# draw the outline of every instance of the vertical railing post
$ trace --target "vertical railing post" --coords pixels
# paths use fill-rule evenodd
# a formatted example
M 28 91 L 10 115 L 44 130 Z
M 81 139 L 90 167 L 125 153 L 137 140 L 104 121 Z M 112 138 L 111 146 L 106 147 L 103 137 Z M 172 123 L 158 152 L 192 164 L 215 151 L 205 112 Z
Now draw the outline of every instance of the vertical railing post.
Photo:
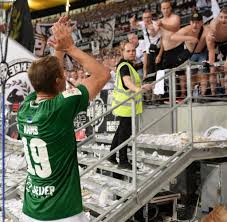
M 173 86 L 172 81 L 172 77 L 171 73 L 172 75 L 172 71 L 168 78 L 169 84 L 169 97 L 170 107 L 172 107 L 173 103 Z
M 136 146 L 136 107 L 135 98 L 133 97 L 131 106 L 132 110 L 131 125 L 132 123 L 132 163 L 133 179 L 133 188 L 136 192 L 137 188 L 137 163 Z
M 169 107 L 172 108 L 173 106 L 173 88 L 172 75 L 172 71 L 168 78 L 169 84 L 169 105 L 170 103 Z M 171 129 L 172 133 L 174 133 L 174 113 L 172 112 L 170 113 Z
M 176 74 L 177 73 L 173 72 L 172 71 L 171 76 L 172 82 L 171 80 L 172 86 L 172 100 L 171 107 L 174 107 L 176 104 Z M 172 126 L 173 130 L 173 133 L 176 133 L 177 131 L 177 110 L 174 110 L 172 113 L 172 120 L 173 128 Z
M 95 99 L 92 103 L 92 115 L 94 119 L 95 117 Z M 96 128 L 95 123 L 94 121 L 92 129 L 93 133 L 92 131 L 93 135 L 93 138 L 95 138 L 96 134 Z
M 190 142 L 192 145 L 193 147 L 193 122 L 192 105 L 192 100 L 191 83 L 191 67 L 190 62 L 189 62 L 186 67 L 187 86 L 187 97 L 189 98 L 188 103 L 188 115 L 189 131 L 189 138 Z
M 2 208 L 2 219 L 4 222 L 5 218 L 5 121 L 6 123 L 5 118 L 5 82 L 2 81 L 1 90 L 1 102 L 2 108 L 1 106 L 2 121 L 1 126 L 2 140 L 1 138 L 2 146 L 2 179 Z

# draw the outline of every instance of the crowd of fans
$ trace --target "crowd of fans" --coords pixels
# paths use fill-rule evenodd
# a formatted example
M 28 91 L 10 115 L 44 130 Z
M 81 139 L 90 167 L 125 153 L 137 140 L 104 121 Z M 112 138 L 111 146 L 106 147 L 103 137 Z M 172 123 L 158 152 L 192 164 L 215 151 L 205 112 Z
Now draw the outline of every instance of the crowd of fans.
M 77 26 L 82 32 L 91 23 L 106 20 L 112 18 L 116 18 L 113 49 L 100 49 L 98 55 L 95 55 L 96 59 L 104 64 L 111 69 L 112 80 L 104 89 L 112 89 L 114 86 L 114 75 L 118 63 L 121 57 L 121 50 L 126 41 L 133 43 L 136 48 L 136 66 L 142 80 L 146 80 L 150 76 L 149 80 L 153 82 L 156 78 L 155 74 L 158 70 L 165 69 L 169 69 L 180 65 L 179 59 L 174 59 L 176 55 L 181 54 L 180 60 L 190 59 L 196 62 L 204 63 L 207 67 L 211 65 L 216 61 L 220 61 L 225 60 L 226 53 L 226 49 L 221 50 L 221 47 L 217 47 L 215 61 L 213 53 L 214 49 L 217 45 L 215 42 L 221 42 L 225 44 L 227 40 L 227 36 L 218 34 L 217 28 L 217 24 L 221 24 L 225 31 L 225 16 L 220 18 L 220 10 L 223 9 L 221 14 L 226 13 L 225 5 L 227 4 L 226 0 L 196 0 L 169 1 L 131 0 L 129 5 L 129 1 L 115 2 L 107 4 L 103 3 L 98 4 L 90 10 L 84 11 L 78 14 L 71 11 L 70 15 L 72 19 L 77 21 Z M 192 86 L 195 90 L 194 94 L 204 96 L 222 94 L 227 94 L 227 77 L 223 71 L 212 68 L 208 69 L 203 68 L 203 71 L 193 70 L 192 82 Z M 66 72 L 67 78 L 73 81 L 80 81 L 90 75 L 75 63 L 73 71 Z M 185 73 L 177 73 L 177 96 L 184 98 L 186 95 L 186 78 Z M 211 72 L 211 74 L 203 75 L 203 72 Z M 161 6 L 163 2 L 166 3 L 164 9 Z M 148 100 L 155 97 L 147 96 Z M 217 39 L 212 41 L 212 35 Z M 185 47 L 189 50 L 184 51 Z M 119 42 L 120 38 L 124 40 Z M 168 90 L 167 86 L 164 90 Z M 155 73 L 152 75 L 148 74 Z
M 112 78 L 111 81 L 104 89 L 112 89 L 114 86 L 114 74 L 118 63 L 121 57 L 121 47 L 128 41 L 134 44 L 136 48 L 136 64 L 137 70 L 141 77 L 141 80 L 147 80 L 147 76 L 153 76 L 149 80 L 154 82 L 156 72 L 161 69 L 172 68 L 180 64 L 179 61 L 171 58 L 176 57 L 180 54 L 186 58 L 179 58 L 184 60 L 189 59 L 193 61 L 203 63 L 211 69 L 193 70 L 192 86 L 196 91 L 197 95 L 207 96 L 208 95 L 227 94 L 227 84 L 226 82 L 227 76 L 223 70 L 217 70 L 212 67 L 214 62 L 225 60 L 226 54 L 226 48 L 217 47 L 216 55 L 214 60 L 213 52 L 216 46 L 215 42 L 222 42 L 222 46 L 227 40 L 227 34 L 219 34 L 217 28 L 217 24 L 221 24 L 223 29 L 226 30 L 227 20 L 226 8 L 223 1 L 199 1 L 195 2 L 191 1 L 187 1 L 187 6 L 191 6 L 191 14 L 188 25 L 182 28 L 182 18 L 173 12 L 172 2 L 167 0 L 160 3 L 155 7 L 161 9 L 162 17 L 157 15 L 157 11 L 152 11 L 148 9 L 144 10 L 140 19 L 131 13 L 132 17 L 126 20 L 130 28 L 126 40 L 121 41 L 119 45 L 110 49 L 102 49 L 96 57 L 97 59 L 111 69 Z M 186 80 L 185 73 L 178 73 L 177 88 L 180 92 L 176 95 L 184 99 L 186 93 Z M 75 64 L 75 68 L 72 72 L 68 74 L 68 78 L 74 81 L 78 78 L 77 82 L 90 75 Z M 110 10 L 105 11 L 106 7 L 111 7 L 113 17 L 115 15 L 114 4 L 110 5 L 101 4 L 99 10 L 100 16 L 107 17 Z M 137 10 L 140 6 L 137 1 L 132 1 L 131 7 L 131 12 Z M 83 71 L 83 77 L 73 74 Z M 181 6 L 178 0 L 174 5 Z M 138 30 L 143 33 L 141 39 Z M 177 50 L 182 44 L 183 49 Z M 130 10 L 124 12 L 126 15 Z M 160 6 L 164 3 L 164 8 Z M 155 98 L 150 96 L 145 98 Z M 89 17 L 92 18 L 92 12 Z M 205 72 L 210 74 L 202 74 Z M 225 61 L 225 68 L 227 64 Z M 147 75 L 153 73 L 154 75 Z M 86 17 L 84 12 L 83 16 Z M 169 51 L 176 50 L 172 52 Z

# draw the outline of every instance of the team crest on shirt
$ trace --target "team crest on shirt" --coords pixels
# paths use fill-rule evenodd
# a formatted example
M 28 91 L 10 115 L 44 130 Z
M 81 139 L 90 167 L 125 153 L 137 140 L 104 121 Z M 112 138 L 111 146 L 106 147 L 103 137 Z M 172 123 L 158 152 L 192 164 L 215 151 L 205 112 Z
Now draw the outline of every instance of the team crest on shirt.
M 64 98 L 66 98 L 72 96 L 78 95 L 82 95 L 81 91 L 77 88 L 71 88 L 73 89 L 68 89 L 63 92 L 62 94 Z

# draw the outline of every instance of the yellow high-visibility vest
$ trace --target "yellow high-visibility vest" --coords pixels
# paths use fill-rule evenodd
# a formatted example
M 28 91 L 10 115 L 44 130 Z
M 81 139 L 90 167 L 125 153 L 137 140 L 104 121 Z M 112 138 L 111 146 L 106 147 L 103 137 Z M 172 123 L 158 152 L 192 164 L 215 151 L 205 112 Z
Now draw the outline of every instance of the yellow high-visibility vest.
M 116 79 L 113 94 L 112 107 L 116 106 L 117 105 L 123 101 L 127 99 L 135 93 L 135 92 L 132 91 L 128 89 L 127 90 L 123 87 L 122 78 L 121 80 L 120 70 L 122 66 L 127 65 L 129 69 L 132 82 L 138 87 L 140 88 L 141 86 L 141 80 L 139 75 L 133 67 L 132 65 L 127 62 L 123 62 L 119 64 L 119 65 L 116 72 Z M 117 116 L 126 117 L 131 117 L 132 113 L 132 110 L 131 106 L 132 100 L 130 100 L 125 103 L 114 110 L 113 111 L 113 115 Z M 140 94 L 135 97 L 136 107 L 136 114 L 141 114 L 143 110 L 142 103 L 142 95 Z

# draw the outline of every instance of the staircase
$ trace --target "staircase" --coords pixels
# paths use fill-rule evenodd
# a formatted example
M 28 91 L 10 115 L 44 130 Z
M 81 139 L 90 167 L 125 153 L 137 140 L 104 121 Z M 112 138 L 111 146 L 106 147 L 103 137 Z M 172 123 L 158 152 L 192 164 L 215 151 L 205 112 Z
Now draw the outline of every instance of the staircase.
M 169 192 L 169 182 L 174 178 L 195 160 L 202 159 L 217 158 L 227 156 L 227 150 L 226 146 L 218 147 L 210 146 L 212 147 L 192 148 L 187 144 L 172 146 L 141 143 L 138 137 L 137 150 L 137 165 L 139 169 L 137 171 L 137 182 L 136 193 L 133 187 L 133 173 L 131 170 L 121 169 L 105 160 L 93 169 L 93 171 L 81 177 L 81 182 L 83 201 L 85 210 L 90 212 L 92 221 L 126 221 L 130 218 L 143 206 L 149 203 L 163 202 L 167 200 L 171 201 L 175 204 L 180 195 L 176 193 Z M 24 179 L 26 174 L 25 169 L 17 171 L 7 171 L 6 176 L 6 215 L 16 221 L 20 221 L 20 210 L 22 206 L 24 183 Z M 80 146 L 78 146 L 78 162 L 83 169 L 91 165 L 110 152 L 109 149 L 112 138 L 101 138 L 97 136 Z M 6 144 L 8 157 L 15 155 L 17 156 L 22 153 L 22 145 L 17 141 L 7 138 Z M 173 212 L 173 216 L 176 220 L 176 212 Z M 129 150 L 129 160 L 132 156 Z M 8 181 L 14 179 L 14 184 Z M 101 195 L 105 196 L 103 201 Z M 147 136 L 151 138 L 153 135 Z
M 147 135 L 148 138 L 153 138 L 152 143 L 147 143 L 144 139 L 142 134 L 145 130 L 154 125 L 165 116 L 177 109 L 179 105 L 173 107 L 158 120 L 155 120 L 146 126 L 136 135 L 134 127 L 133 128 L 132 137 L 126 141 L 132 148 L 132 152 L 128 151 L 128 156 L 134 166 L 132 170 L 121 169 L 105 160 L 110 154 L 109 146 L 112 140 L 112 137 L 101 137 L 97 135 L 90 136 L 87 140 L 78 144 L 78 162 L 81 168 L 81 183 L 83 202 L 86 211 L 90 212 L 91 220 L 96 222 L 100 221 L 111 222 L 123 222 L 129 219 L 142 207 L 149 203 L 154 203 L 168 201 L 172 201 L 175 208 L 177 200 L 180 196 L 178 193 L 173 193 L 169 191 L 169 182 L 182 172 L 188 166 L 195 160 L 225 157 L 227 157 L 227 145 L 216 141 L 212 143 L 207 143 L 204 140 L 205 146 L 195 145 L 190 140 L 192 137 L 192 126 L 189 126 L 189 133 L 187 142 L 182 143 L 180 134 L 170 134 L 167 141 L 174 137 L 173 143 L 167 143 L 161 136 Z M 8 217 L 12 218 L 16 221 L 20 221 L 21 201 L 23 199 L 24 179 L 24 173 L 14 186 L 7 187 L 6 192 L 6 213 Z M 18 141 L 14 141 L 8 138 L 6 142 L 8 155 L 14 155 L 18 150 L 22 150 L 22 146 Z M 79 129 L 85 128 L 99 119 L 100 115 Z M 174 208 L 172 219 L 178 219 Z M 192 102 L 189 96 L 185 101 Z M 108 110 L 103 116 L 111 112 L 113 110 Z M 189 107 L 189 115 L 192 112 Z M 11 173 L 8 178 L 13 177 Z M 25 169 L 20 170 L 25 173 Z M 121 144 L 115 151 L 122 146 Z M 139 169 L 136 169 L 136 164 Z M 20 210 L 15 211 L 15 208 Z

